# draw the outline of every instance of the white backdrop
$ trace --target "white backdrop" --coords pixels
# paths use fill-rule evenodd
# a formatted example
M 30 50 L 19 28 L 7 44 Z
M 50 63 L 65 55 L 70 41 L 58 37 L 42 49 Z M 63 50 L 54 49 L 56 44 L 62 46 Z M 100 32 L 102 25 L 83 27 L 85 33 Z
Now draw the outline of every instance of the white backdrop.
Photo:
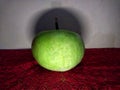
M 0 49 L 14 49 L 27 48 L 31 48 L 31 44 L 33 37 L 32 33 L 34 33 L 34 27 L 38 18 L 44 14 L 45 14 L 45 11 L 47 11 L 51 10 L 55 8 L 61 8 L 67 10 L 73 14 L 79 22 L 82 22 L 84 27 L 84 31 L 85 35 L 83 38 L 85 43 L 85 47 L 88 48 L 97 48 L 116 47 L 120 47 L 120 21 L 120 0 L 0 0 Z M 69 22 L 67 24 L 63 24 L 69 26 Z M 67 18 L 68 17 L 64 17 L 63 19 Z M 47 22 L 49 20 L 49 16 L 48 18 Z M 74 24 L 73 28 L 75 26 Z M 72 18 L 71 21 L 72 23 Z M 82 21 L 81 19 L 82 17 Z

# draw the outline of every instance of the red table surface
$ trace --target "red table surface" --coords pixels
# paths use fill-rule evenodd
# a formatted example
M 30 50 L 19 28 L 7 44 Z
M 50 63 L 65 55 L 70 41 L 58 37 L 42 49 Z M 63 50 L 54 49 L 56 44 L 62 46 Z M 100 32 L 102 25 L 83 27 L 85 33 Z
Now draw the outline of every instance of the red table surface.
M 86 49 L 84 57 L 81 63 L 73 69 L 69 71 L 65 72 L 59 72 L 49 71 L 40 67 L 33 57 L 30 49 L 14 50 L 0 50 L 0 90 L 120 90 L 120 48 L 101 48 L 97 49 L 93 48 L 95 49 Z

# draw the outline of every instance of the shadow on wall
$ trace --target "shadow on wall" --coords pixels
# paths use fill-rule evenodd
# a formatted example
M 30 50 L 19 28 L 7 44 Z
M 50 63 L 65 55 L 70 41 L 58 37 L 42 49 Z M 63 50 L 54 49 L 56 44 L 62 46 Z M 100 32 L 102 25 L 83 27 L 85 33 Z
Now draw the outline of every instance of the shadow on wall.
M 37 19 L 37 21 L 35 21 L 35 25 L 33 29 L 34 29 L 32 33 L 32 37 L 35 37 L 39 32 L 43 31 L 56 29 L 55 24 L 55 18 L 57 17 L 58 19 L 59 29 L 65 29 L 76 32 L 81 35 L 81 36 L 83 39 L 84 41 L 86 38 L 86 34 L 84 24 L 82 21 L 82 17 L 79 17 L 79 20 L 77 17 L 72 11 L 62 8 L 53 8 L 55 9 L 48 10 L 44 13 L 41 15 L 40 13 Z

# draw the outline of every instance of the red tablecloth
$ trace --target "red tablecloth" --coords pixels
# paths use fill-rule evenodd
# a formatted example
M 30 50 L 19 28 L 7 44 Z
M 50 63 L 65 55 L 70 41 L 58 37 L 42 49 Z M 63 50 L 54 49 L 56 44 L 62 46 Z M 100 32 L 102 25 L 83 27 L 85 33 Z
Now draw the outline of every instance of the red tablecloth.
M 0 90 L 120 90 L 120 48 L 103 48 L 101 49 L 86 49 L 85 55 L 82 61 L 78 66 L 71 70 L 66 72 L 55 72 L 46 70 L 39 66 L 33 57 L 30 49 L 22 50 L 0 50 Z

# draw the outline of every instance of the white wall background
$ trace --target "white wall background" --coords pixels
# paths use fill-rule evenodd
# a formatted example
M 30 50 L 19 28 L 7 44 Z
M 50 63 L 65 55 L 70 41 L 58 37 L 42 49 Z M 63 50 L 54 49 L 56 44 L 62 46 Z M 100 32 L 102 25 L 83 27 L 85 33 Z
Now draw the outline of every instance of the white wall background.
M 86 32 L 85 30 L 87 36 L 85 42 L 85 47 L 88 48 L 96 48 L 115 47 L 120 47 L 120 4 L 120 0 L 0 0 L 0 49 L 6 49 L 27 48 L 31 48 L 31 43 L 33 38 L 31 35 L 32 27 L 34 23 L 34 19 L 37 13 L 39 12 L 39 15 L 41 12 L 41 16 L 43 14 L 44 10 L 46 10 L 58 7 L 61 8 L 66 8 L 70 10 L 77 16 L 79 21 L 79 16 L 81 16 L 81 13 L 84 17 L 84 23 L 86 28 Z

